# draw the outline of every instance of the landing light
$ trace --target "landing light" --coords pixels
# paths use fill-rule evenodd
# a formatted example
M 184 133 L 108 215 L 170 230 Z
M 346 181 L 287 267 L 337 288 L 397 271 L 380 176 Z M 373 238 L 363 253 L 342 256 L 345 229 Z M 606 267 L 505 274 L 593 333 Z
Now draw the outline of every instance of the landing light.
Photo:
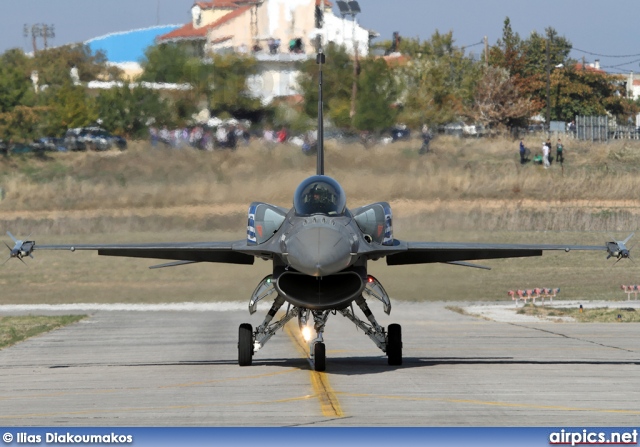
M 310 341 L 312 337 L 311 328 L 308 326 L 304 326 L 302 329 L 302 335 L 305 341 Z

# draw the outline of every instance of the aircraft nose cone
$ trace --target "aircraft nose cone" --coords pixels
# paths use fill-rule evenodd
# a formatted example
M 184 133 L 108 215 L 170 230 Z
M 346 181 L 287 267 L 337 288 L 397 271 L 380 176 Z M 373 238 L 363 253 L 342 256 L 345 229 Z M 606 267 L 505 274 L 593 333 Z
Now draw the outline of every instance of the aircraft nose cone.
M 291 266 L 301 272 L 315 277 L 326 276 L 341 271 L 349 266 L 351 259 L 351 246 L 347 237 L 334 228 L 318 226 L 320 227 L 305 228 L 293 235 L 287 242 L 288 260 Z

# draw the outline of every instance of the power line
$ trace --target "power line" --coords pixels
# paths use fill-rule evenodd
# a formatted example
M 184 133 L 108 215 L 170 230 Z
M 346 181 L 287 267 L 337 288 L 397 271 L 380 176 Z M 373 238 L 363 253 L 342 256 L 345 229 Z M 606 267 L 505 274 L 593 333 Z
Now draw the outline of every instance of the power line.
M 603 66 L 600 68 L 618 68 L 623 67 L 627 65 L 634 64 L 640 62 L 640 59 L 637 59 L 632 61 L 616 65 L 610 66 Z
M 484 40 L 480 40 L 482 41 L 470 45 L 462 46 L 460 47 L 465 49 L 474 47 L 479 45 L 484 44 Z
M 583 50 L 573 47 L 572 50 L 595 56 L 613 58 L 621 58 L 636 57 L 640 57 L 640 54 L 622 55 L 607 55 L 596 53 L 591 52 Z

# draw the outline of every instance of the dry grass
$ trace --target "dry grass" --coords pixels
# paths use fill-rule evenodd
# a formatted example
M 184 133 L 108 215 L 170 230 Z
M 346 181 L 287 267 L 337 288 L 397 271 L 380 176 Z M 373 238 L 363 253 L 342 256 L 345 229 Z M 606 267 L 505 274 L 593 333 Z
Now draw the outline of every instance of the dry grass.
M 288 204 L 291 200 L 292 190 L 300 181 L 315 172 L 315 157 L 307 157 L 295 146 L 284 145 L 266 149 L 256 142 L 235 152 L 221 151 L 212 153 L 190 150 L 153 149 L 142 143 L 135 144 L 126 152 L 52 154 L 49 159 L 10 157 L 0 162 L 0 182 L 7 195 L 1 206 L 3 210 L 68 209 L 86 210 L 99 208 L 196 206 L 247 202 L 258 198 L 263 201 Z M 572 142 L 568 143 L 564 171 L 558 165 L 547 171 L 538 166 L 520 166 L 517 160 L 517 142 L 501 139 L 463 140 L 441 136 L 434 143 L 434 154 L 419 156 L 416 151 L 420 142 L 414 141 L 365 149 L 359 145 L 337 147 L 330 142 L 327 146 L 327 172 L 343 185 L 352 203 L 365 203 L 378 200 L 482 200 L 635 201 L 640 183 L 640 142 L 617 142 L 606 145 Z
M 587 323 L 602 323 L 623 322 L 640 323 L 640 313 L 632 308 L 617 308 L 613 309 L 607 308 L 585 308 L 582 312 L 577 308 L 549 308 L 541 306 L 528 305 L 517 311 L 518 314 L 534 316 L 546 319 L 569 317 L 578 322 Z
M 0 348 L 7 347 L 29 338 L 78 321 L 86 317 L 85 316 L 75 315 L 69 315 L 67 316 L 18 316 L 4 317 L 0 318 Z
M 343 146 L 327 145 L 327 172 L 343 185 L 351 207 L 381 200 L 391 201 L 398 218 L 418 217 L 434 228 L 532 230 L 624 231 L 636 228 L 640 210 L 636 192 L 640 189 L 640 142 L 615 142 L 608 145 L 568 142 L 565 167 L 555 166 L 548 170 L 533 165 L 519 166 L 516 142 L 504 139 L 463 140 L 441 136 L 433 144 L 434 153 L 424 157 L 417 154 L 418 140 L 366 149 L 359 145 Z M 315 172 L 315 157 L 304 156 L 297 147 L 284 145 L 266 149 L 256 142 L 235 152 L 153 149 L 144 143 L 133 143 L 127 152 L 53 154 L 44 159 L 28 156 L 0 159 L 0 185 L 6 197 L 0 203 L 0 225 L 15 228 L 23 227 L 26 218 L 34 232 L 55 234 L 112 231 L 158 231 L 181 228 L 204 231 L 235 228 L 242 221 L 248 204 L 255 199 L 289 207 L 296 184 Z
M 394 229 L 397 239 L 411 240 L 602 244 L 611 232 L 620 237 L 637 230 L 640 214 L 640 142 L 615 142 L 605 146 L 567 141 L 565 170 L 555 165 L 550 169 L 518 163 L 517 142 L 504 139 L 463 140 L 441 136 L 433 142 L 433 154 L 418 156 L 419 141 L 373 147 L 327 145 L 326 172 L 343 184 L 350 208 L 380 200 L 390 201 L 394 210 Z M 90 153 L 55 153 L 45 160 L 28 156 L 0 159 L 0 186 L 6 193 L 0 204 L 0 234 L 8 230 L 23 238 L 30 234 L 41 243 L 90 243 L 213 240 L 232 240 L 245 238 L 247 206 L 254 200 L 289 206 L 297 183 L 315 173 L 315 157 L 304 156 L 297 147 L 285 145 L 267 149 L 256 143 L 233 152 L 211 152 L 153 149 L 144 143 L 133 143 L 126 152 Z M 269 272 L 270 264 L 260 261 L 253 267 L 207 264 L 148 271 L 154 261 L 99 257 L 94 253 L 37 253 L 28 270 L 17 261 L 0 268 L 0 303 L 79 302 L 145 302 L 247 300 L 259 280 Z M 557 253 L 534 259 L 478 262 L 495 268 L 491 272 L 444 265 L 389 267 L 382 261 L 370 263 L 370 271 L 381 280 L 393 299 L 489 300 L 504 299 L 509 288 L 561 287 L 561 298 L 600 299 L 623 299 L 619 284 L 640 282 L 632 262 L 621 262 L 612 268 L 601 253 Z M 540 147 L 536 139 L 524 142 L 531 147 Z

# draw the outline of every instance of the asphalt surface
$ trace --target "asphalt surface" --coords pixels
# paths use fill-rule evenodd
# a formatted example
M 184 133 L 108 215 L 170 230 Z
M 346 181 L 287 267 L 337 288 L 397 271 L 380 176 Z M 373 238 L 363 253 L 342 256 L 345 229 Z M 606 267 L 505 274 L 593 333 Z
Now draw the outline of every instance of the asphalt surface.
M 386 358 L 363 333 L 341 315 L 331 316 L 326 327 L 327 373 L 312 372 L 295 335 L 295 326 L 278 333 L 254 358 L 254 366 L 240 367 L 236 365 L 238 324 L 245 322 L 260 324 L 264 311 L 250 317 L 247 311 L 174 310 L 89 310 L 90 317 L 76 324 L 37 337 L 0 351 L 0 426 L 637 426 L 640 415 L 640 324 L 590 324 L 534 322 L 497 322 L 447 311 L 445 303 L 396 303 L 389 318 L 375 302 L 372 307 L 381 324 L 399 323 L 403 326 L 404 364 L 399 367 L 388 367 Z M 12 313 L 0 307 L 1 315 Z

